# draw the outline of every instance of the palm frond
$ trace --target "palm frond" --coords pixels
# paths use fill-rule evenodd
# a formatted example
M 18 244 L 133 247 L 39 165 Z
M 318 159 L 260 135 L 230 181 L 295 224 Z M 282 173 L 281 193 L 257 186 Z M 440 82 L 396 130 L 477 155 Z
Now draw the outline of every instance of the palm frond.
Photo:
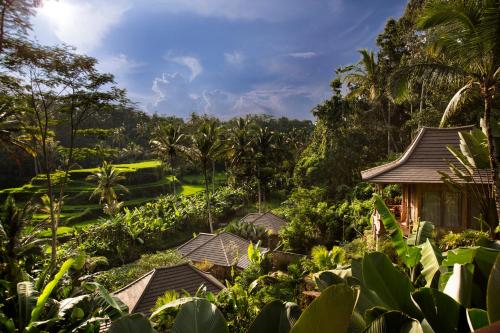
M 472 89 L 474 83 L 473 82 L 469 82 L 464 86 L 457 91 L 448 104 L 444 112 L 440 122 L 440 127 L 444 127 L 449 118 L 457 111 L 463 100 L 465 93 L 466 93 L 471 89 Z

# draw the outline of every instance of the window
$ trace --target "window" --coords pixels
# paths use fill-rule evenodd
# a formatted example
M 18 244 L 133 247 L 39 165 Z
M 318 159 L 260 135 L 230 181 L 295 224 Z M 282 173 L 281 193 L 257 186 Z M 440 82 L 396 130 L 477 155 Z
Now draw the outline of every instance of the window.
M 443 225 L 447 227 L 461 227 L 459 210 L 460 204 L 459 206 L 460 194 L 457 192 L 453 192 L 447 191 L 443 193 L 443 198 L 442 202 L 443 206 Z
M 441 206 L 440 202 L 441 198 L 441 193 L 436 191 L 428 191 L 423 193 L 422 198 L 422 208 L 420 211 L 420 217 L 422 221 L 427 221 L 435 223 L 437 225 L 439 225 L 441 220 Z
M 422 200 L 420 210 L 420 219 L 423 221 L 429 221 L 433 223 L 437 226 L 454 227 L 461 227 L 460 212 L 460 198 L 461 196 L 459 192 L 455 192 L 443 190 L 441 191 L 424 191 L 422 194 Z

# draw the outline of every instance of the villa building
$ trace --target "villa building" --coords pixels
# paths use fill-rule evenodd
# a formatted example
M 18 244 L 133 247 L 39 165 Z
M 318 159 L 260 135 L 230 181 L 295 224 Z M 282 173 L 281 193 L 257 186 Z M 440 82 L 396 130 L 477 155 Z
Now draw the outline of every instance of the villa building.
M 400 220 L 402 226 L 407 232 L 415 221 L 432 221 L 438 229 L 457 230 L 476 227 L 475 218 L 480 215 L 479 206 L 474 199 L 471 192 L 465 191 L 454 191 L 444 181 L 441 173 L 445 173 L 457 181 L 462 181 L 454 176 L 450 169 L 450 161 L 459 167 L 459 163 L 447 147 L 451 146 L 459 149 L 460 143 L 458 132 L 472 130 L 473 126 L 445 128 L 422 128 L 414 140 L 401 157 L 392 162 L 366 170 L 361 172 L 362 180 L 383 186 L 389 184 L 400 184 L 402 188 L 402 201 L 396 205 L 389 206 Z M 472 179 L 475 186 L 488 188 L 491 184 L 487 170 L 475 170 Z

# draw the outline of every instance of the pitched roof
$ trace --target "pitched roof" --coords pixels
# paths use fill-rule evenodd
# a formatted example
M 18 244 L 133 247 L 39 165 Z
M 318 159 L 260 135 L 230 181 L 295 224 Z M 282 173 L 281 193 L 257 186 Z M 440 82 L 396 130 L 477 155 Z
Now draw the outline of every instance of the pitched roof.
M 449 168 L 449 162 L 455 162 L 456 159 L 447 148 L 448 145 L 458 149 L 460 145 L 460 140 L 458 134 L 461 131 L 474 129 L 472 125 L 463 127 L 445 128 L 432 128 L 426 127 L 422 128 L 417 136 L 401 157 L 394 161 L 389 163 L 366 170 L 361 172 L 362 180 L 377 183 L 443 183 L 439 171 L 448 174 L 453 178 L 459 181 L 451 172 Z M 489 183 L 488 171 L 483 170 L 477 170 L 475 177 L 475 181 L 479 183 Z
M 281 229 L 286 225 L 286 221 L 282 218 L 276 215 L 269 211 L 265 213 L 250 213 L 243 217 L 240 221 L 246 223 L 253 223 L 254 225 L 258 225 L 263 227 L 267 230 L 274 234 L 278 234 Z
M 216 293 L 225 288 L 223 284 L 216 279 L 211 275 L 200 270 L 188 263 L 174 266 L 158 268 L 151 271 L 124 287 L 113 293 L 128 306 L 130 313 L 135 313 L 139 312 L 147 315 L 151 313 L 151 309 L 155 306 L 156 301 L 159 297 L 164 295 L 166 291 L 170 291 L 174 290 L 178 292 L 186 291 L 193 295 L 202 284 L 211 292 Z
M 207 261 L 219 266 L 223 266 L 227 267 L 234 266 L 244 269 L 249 266 L 247 251 L 250 241 L 247 240 L 228 232 L 222 232 L 216 235 L 212 234 L 200 234 L 194 238 L 180 246 L 177 249 L 183 257 L 198 262 Z M 264 253 L 268 249 L 261 248 Z

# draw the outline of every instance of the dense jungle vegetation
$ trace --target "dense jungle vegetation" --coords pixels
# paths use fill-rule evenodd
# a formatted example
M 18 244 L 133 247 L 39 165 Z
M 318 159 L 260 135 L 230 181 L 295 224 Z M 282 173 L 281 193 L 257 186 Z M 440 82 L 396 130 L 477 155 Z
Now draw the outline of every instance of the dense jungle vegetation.
M 110 332 L 367 332 L 472 332 L 496 332 L 500 318 L 500 252 L 498 220 L 500 193 L 497 156 L 500 80 L 500 2 L 493 0 L 456 1 L 436 0 L 410 0 L 401 18 L 388 20 L 376 40 L 377 50 L 359 50 L 359 62 L 336 69 L 331 82 L 331 96 L 311 110 L 315 122 L 255 115 L 225 120 L 194 114 L 188 119 L 147 114 L 136 107 L 108 73 L 98 72 L 95 59 L 64 45 L 49 48 L 27 38 L 37 1 L 0 1 L 0 199 L 4 202 L 0 214 L 0 332 L 98 332 L 107 324 Z M 470 137 L 480 143 L 464 147 L 461 153 L 463 165 L 491 170 L 491 208 L 495 212 L 481 230 L 467 230 L 460 233 L 438 233 L 431 221 L 419 221 L 408 238 L 383 201 L 401 201 L 401 188 L 393 184 L 382 189 L 360 181 L 360 171 L 398 158 L 422 126 L 458 126 L 471 124 L 483 129 Z M 248 250 L 250 267 L 242 271 L 234 270 L 217 296 L 202 288 L 193 296 L 170 291 L 159 299 L 149 318 L 137 313 L 129 315 L 127 306 L 111 293 L 155 268 L 174 265 L 185 261 L 174 248 L 199 233 L 228 230 L 256 242 L 267 244 L 269 235 L 257 228 L 249 229 L 237 223 L 246 213 L 271 211 L 289 222 L 280 234 L 277 250 L 299 254 L 296 260 L 278 269 L 269 262 L 273 251 L 264 254 L 253 243 Z M 376 206 L 387 234 L 376 242 L 372 236 L 370 216 Z

